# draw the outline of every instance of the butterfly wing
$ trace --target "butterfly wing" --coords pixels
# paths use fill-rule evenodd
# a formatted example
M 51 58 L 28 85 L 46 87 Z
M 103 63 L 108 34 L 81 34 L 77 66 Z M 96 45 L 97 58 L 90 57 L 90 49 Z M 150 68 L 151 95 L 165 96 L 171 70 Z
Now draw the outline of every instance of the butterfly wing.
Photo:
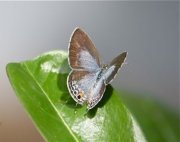
M 112 60 L 112 61 L 109 66 L 109 67 L 104 74 L 104 79 L 105 77 L 104 81 L 105 79 L 105 84 L 109 84 L 114 78 L 120 68 L 124 62 L 127 55 L 127 52 L 124 52 L 118 56 Z
M 98 52 L 90 39 L 86 33 L 79 28 L 76 28 L 71 37 L 69 47 L 69 62 L 70 66 L 74 69 L 78 69 L 89 71 L 95 71 L 99 69 L 100 67 L 100 63 L 99 56 Z
M 90 90 L 95 82 L 96 80 L 96 74 L 92 73 L 91 73 L 88 71 L 72 71 L 69 75 L 67 80 L 69 81 L 67 82 L 69 91 L 72 97 L 77 103 L 82 104 L 85 102 L 87 102 L 89 96 Z
M 68 88 L 71 95 L 74 100 L 78 103 L 82 105 L 85 101 L 87 103 L 87 107 L 88 109 L 92 109 L 101 99 L 104 93 L 106 87 L 103 80 L 102 79 L 97 81 L 97 76 L 99 72 L 95 73 L 91 73 L 87 71 L 73 71 L 69 74 L 68 79 Z
M 102 98 L 106 88 L 106 86 L 103 80 L 101 79 L 97 81 L 94 85 L 92 90 L 91 90 L 87 104 L 88 104 L 87 108 L 88 110 L 94 108 Z

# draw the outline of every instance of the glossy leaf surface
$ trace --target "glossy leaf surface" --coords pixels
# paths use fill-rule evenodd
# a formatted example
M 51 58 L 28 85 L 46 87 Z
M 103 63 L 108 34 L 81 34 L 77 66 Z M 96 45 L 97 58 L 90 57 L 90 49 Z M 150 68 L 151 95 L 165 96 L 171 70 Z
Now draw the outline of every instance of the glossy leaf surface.
M 75 141 L 112 141 L 133 142 L 135 141 L 142 142 L 146 141 L 137 123 L 131 114 L 128 110 L 123 104 L 118 94 L 111 86 L 107 86 L 107 88 L 102 100 L 100 102 L 95 108 L 87 112 L 86 111 L 86 106 L 75 105 L 77 104 L 71 98 L 67 88 L 66 82 L 67 76 L 70 70 L 67 59 L 67 53 L 60 51 L 53 51 L 39 56 L 35 59 L 19 63 L 11 63 L 7 65 L 7 72 L 11 83 L 18 97 L 35 124 L 46 141 L 52 142 Z

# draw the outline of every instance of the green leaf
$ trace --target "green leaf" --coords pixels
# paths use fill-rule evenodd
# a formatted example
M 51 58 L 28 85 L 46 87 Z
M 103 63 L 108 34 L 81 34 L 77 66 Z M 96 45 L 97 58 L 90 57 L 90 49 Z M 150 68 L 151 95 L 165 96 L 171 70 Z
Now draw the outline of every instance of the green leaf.
M 130 93 L 124 92 L 121 91 L 121 97 L 123 101 L 133 114 L 135 116 L 141 127 L 147 140 L 150 142 L 179 142 L 180 140 L 180 117 L 178 113 L 172 110 L 163 104 L 162 104 L 158 101 L 154 99 L 144 95 Z
M 67 59 L 67 53 L 60 51 L 55 51 L 46 53 L 32 60 L 19 63 L 11 63 L 7 65 L 7 73 L 10 81 L 18 97 L 28 113 L 43 136 L 45 140 L 50 142 L 85 141 L 105 141 L 109 142 L 112 141 L 133 142 L 135 141 L 142 142 L 146 141 L 137 123 L 131 114 L 128 110 L 123 104 L 118 95 L 118 92 L 114 90 L 111 86 L 107 86 L 106 91 L 102 99 L 98 105 L 93 109 L 87 112 L 86 111 L 86 106 L 80 106 L 75 103 L 70 96 L 66 84 L 66 79 L 69 72 L 70 71 Z

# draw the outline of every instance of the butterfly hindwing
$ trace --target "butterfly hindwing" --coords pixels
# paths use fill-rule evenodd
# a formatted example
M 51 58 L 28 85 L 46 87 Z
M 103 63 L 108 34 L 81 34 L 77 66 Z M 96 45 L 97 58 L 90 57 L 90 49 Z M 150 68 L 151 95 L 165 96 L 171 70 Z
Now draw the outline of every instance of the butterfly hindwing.
M 98 104 L 98 103 L 102 98 L 106 88 L 106 86 L 103 79 L 101 79 L 96 82 L 96 83 L 93 87 L 90 94 L 87 104 L 88 104 L 87 108 L 90 109 L 91 109 Z
M 68 79 L 68 86 L 70 93 L 73 98 L 77 103 L 82 104 L 88 100 L 88 98 L 91 86 L 95 83 L 96 79 L 96 75 L 87 71 L 73 71 L 69 74 Z
M 74 100 L 78 103 L 82 105 L 83 104 L 86 102 L 87 104 L 87 108 L 90 109 L 94 107 L 101 99 L 104 93 L 106 87 L 102 78 L 98 80 L 97 81 L 97 77 L 99 73 L 100 72 L 95 73 L 91 73 L 87 71 L 73 71 L 69 74 L 68 79 L 68 88 L 71 95 Z
M 100 63 L 99 56 L 98 52 L 90 39 L 85 32 L 78 28 L 76 28 L 71 37 L 69 47 L 69 60 L 70 66 L 74 69 L 80 69 L 88 71 L 95 71 L 100 68 Z

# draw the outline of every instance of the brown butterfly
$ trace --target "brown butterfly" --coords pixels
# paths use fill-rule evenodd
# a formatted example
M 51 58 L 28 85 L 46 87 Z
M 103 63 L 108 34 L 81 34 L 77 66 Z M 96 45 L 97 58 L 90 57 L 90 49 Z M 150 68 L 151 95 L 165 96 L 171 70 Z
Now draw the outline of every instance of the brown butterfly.
M 87 110 L 91 109 L 98 104 L 98 103 L 101 99 L 105 91 L 106 87 L 106 85 L 110 83 L 114 78 L 120 68 L 124 62 L 125 59 L 127 55 L 127 52 L 124 52 L 113 59 L 109 65 L 102 65 L 99 58 L 99 54 L 97 50 L 92 42 L 88 36 L 82 29 L 78 28 L 76 28 L 72 34 L 71 39 L 70 37 L 69 52 L 69 56 L 68 58 L 69 64 L 72 69 L 67 79 L 67 83 L 68 89 L 72 97 L 77 103 L 82 105 L 87 102 Z

